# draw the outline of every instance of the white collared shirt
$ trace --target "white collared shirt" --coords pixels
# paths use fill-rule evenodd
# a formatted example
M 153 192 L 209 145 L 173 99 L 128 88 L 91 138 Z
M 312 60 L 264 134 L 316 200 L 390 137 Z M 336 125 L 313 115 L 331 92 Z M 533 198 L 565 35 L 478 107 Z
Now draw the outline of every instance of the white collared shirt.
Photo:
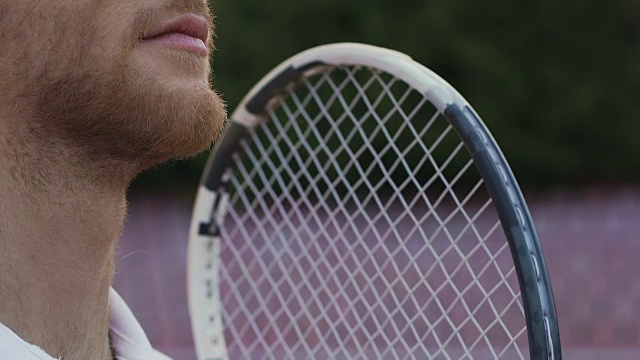
M 121 297 L 112 288 L 110 294 L 110 301 L 111 323 L 110 327 L 112 344 L 115 350 L 117 360 L 171 360 L 167 356 L 153 349 L 148 339 L 141 326 L 129 308 Z M 40 348 L 25 341 L 12 331 L 2 324 L 0 324 L 0 360 L 56 360 Z

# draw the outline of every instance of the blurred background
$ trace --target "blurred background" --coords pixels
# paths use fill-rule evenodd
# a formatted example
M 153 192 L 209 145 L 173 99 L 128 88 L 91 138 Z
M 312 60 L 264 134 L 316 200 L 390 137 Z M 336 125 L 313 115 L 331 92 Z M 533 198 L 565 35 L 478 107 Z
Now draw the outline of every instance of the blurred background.
M 593 0 L 484 1 L 348 0 L 286 1 L 282 0 L 216 0 L 210 3 L 216 15 L 217 31 L 213 84 L 233 110 L 250 87 L 272 68 L 295 53 L 320 44 L 348 41 L 362 42 L 403 51 L 436 72 L 460 91 L 482 116 L 504 152 L 522 186 L 536 223 L 553 283 L 563 345 L 567 358 L 592 359 L 637 359 L 640 344 L 640 281 L 635 277 L 640 271 L 640 218 L 640 123 L 636 115 L 640 106 L 640 1 L 614 0 L 605 3 Z M 122 238 L 116 287 L 133 308 L 155 345 L 176 359 L 194 359 L 186 302 L 186 247 L 190 213 L 196 187 L 206 158 L 207 153 L 194 160 L 170 163 L 140 176 L 131 188 L 131 216 Z

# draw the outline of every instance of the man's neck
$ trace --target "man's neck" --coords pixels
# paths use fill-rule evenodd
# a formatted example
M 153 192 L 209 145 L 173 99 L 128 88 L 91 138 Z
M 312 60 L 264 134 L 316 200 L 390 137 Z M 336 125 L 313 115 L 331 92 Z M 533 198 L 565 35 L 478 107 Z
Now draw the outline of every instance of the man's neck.
M 58 149 L 25 148 L 24 143 L 19 146 L 12 146 L 12 141 L 27 141 L 19 138 L 0 139 L 0 322 L 27 341 L 40 347 L 55 358 L 98 360 L 110 359 L 108 295 L 115 269 L 114 258 L 117 240 L 122 229 L 126 211 L 125 196 L 127 181 L 114 181 L 104 166 L 98 167 L 68 160 L 78 158 L 62 147 Z

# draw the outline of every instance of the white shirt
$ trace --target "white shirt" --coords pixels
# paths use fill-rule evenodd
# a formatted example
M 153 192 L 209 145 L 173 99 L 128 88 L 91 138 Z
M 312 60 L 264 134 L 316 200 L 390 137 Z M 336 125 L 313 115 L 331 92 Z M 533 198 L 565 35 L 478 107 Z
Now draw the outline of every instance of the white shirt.
M 110 295 L 110 301 L 111 323 L 110 327 L 112 343 L 118 360 L 172 360 L 165 355 L 153 349 L 148 339 L 141 326 L 129 308 L 121 297 L 111 288 Z M 56 360 L 46 353 L 40 348 L 25 341 L 5 326 L 0 323 L 0 360 Z

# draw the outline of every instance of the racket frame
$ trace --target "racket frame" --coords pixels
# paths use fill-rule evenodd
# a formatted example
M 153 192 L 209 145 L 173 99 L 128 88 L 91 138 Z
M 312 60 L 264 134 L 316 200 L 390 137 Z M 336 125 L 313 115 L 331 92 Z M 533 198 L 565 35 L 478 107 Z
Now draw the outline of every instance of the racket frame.
M 478 115 L 469 104 L 450 84 L 433 72 L 400 52 L 364 44 L 350 43 L 338 43 L 313 48 L 292 57 L 275 68 L 251 89 L 230 117 L 228 125 L 209 158 L 198 191 L 191 224 L 188 254 L 188 279 L 189 305 L 198 359 L 227 359 L 227 355 L 221 313 L 222 305 L 218 287 L 219 282 L 220 226 L 223 220 L 228 201 L 227 185 L 233 166 L 233 155 L 239 153 L 241 142 L 249 137 L 253 129 L 266 119 L 267 112 L 275 106 L 282 95 L 297 85 L 301 79 L 340 66 L 359 65 L 377 69 L 391 74 L 404 81 L 424 95 L 449 121 L 469 151 L 493 201 L 504 232 L 508 240 L 520 287 L 527 326 L 530 359 L 561 359 L 560 335 L 550 279 L 532 219 L 514 175 L 496 142 Z

